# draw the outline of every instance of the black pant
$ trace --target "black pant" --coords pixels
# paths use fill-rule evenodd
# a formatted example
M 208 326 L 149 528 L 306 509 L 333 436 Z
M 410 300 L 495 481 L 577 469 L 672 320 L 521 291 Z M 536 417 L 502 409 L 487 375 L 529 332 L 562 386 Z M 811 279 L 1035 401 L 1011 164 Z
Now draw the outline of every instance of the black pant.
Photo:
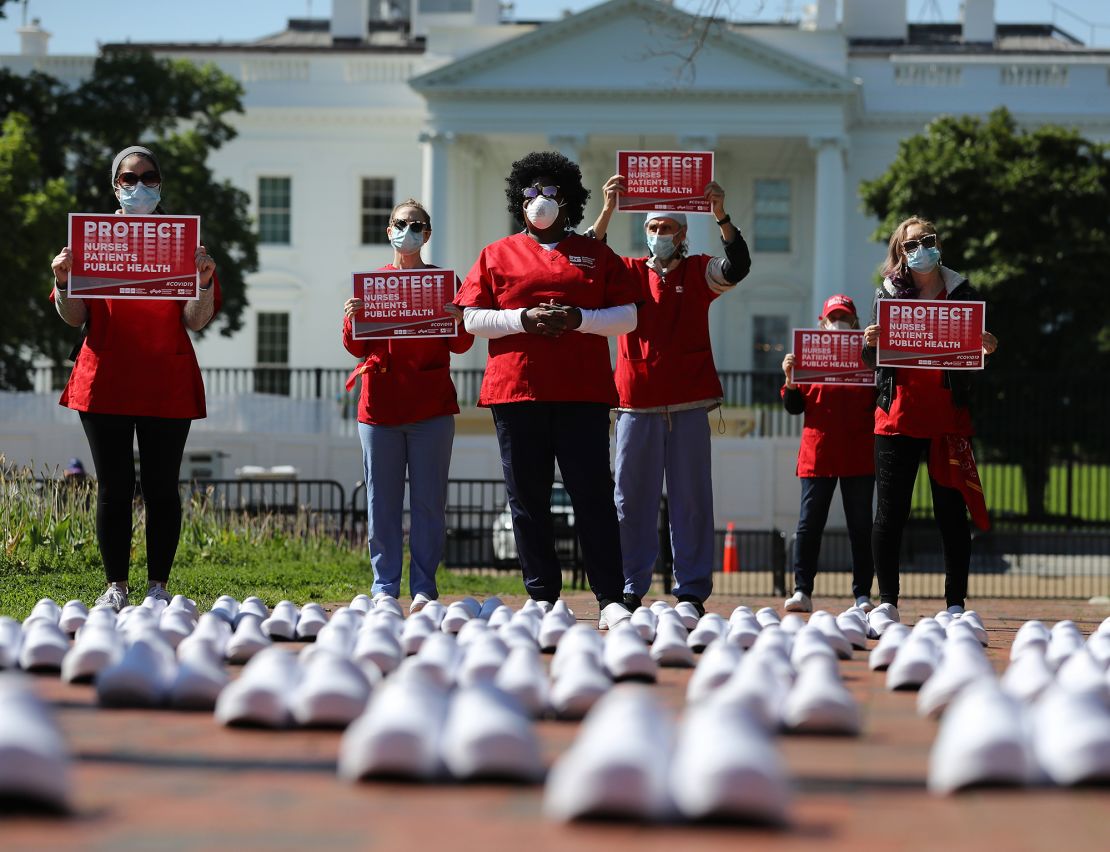
M 97 477 L 97 538 L 109 582 L 128 582 L 132 529 L 132 511 L 135 487 L 134 435 L 138 435 L 141 492 L 146 509 L 148 580 L 165 583 L 168 578 L 179 541 L 182 513 L 178 483 L 181 461 L 192 420 L 88 413 L 82 412 L 80 418 L 89 442 Z
M 893 436 L 875 435 L 877 506 L 872 536 L 872 548 L 881 601 L 897 605 L 899 593 L 899 563 L 902 534 L 909 515 L 913 490 L 921 461 L 928 458 L 930 439 L 897 435 Z M 967 592 L 970 557 L 970 531 L 964 499 L 958 490 L 941 486 L 930 476 L 934 518 L 941 534 L 945 571 L 945 594 L 947 605 L 963 606 Z
M 556 460 L 574 510 L 575 531 L 579 539 L 588 583 L 599 601 L 621 601 L 623 588 L 622 559 L 609 452 L 609 405 L 598 403 L 566 402 L 520 402 L 492 406 L 519 559 L 527 592 L 533 599 L 555 601 L 561 593 L 562 573 L 555 548 L 553 523 L 550 505 Z
M 822 537 L 834 492 L 839 481 L 851 549 L 853 566 L 852 592 L 853 598 L 870 597 L 874 572 L 870 538 L 872 531 L 872 506 L 875 478 L 871 476 L 847 477 L 802 477 L 800 513 L 793 550 L 794 562 L 795 590 L 812 596 Z

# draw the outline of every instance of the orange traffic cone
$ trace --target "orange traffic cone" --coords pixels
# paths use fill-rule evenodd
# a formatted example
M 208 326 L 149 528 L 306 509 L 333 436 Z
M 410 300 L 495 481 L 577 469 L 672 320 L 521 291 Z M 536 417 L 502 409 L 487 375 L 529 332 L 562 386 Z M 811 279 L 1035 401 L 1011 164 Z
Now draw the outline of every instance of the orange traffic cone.
M 722 572 L 726 574 L 733 573 L 739 573 L 739 562 L 736 541 L 736 536 L 733 522 L 727 522 L 723 553 L 723 557 Z

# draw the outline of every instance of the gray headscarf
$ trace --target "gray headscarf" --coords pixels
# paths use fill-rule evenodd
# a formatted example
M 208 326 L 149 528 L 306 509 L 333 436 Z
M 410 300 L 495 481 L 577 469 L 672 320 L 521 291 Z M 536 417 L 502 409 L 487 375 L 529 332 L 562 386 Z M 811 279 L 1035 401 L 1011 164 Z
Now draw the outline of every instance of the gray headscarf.
M 162 172 L 154 155 L 148 148 L 136 145 L 125 148 L 115 155 L 112 166 L 112 170 L 110 178 L 112 187 L 115 188 L 117 175 L 122 162 L 129 156 L 136 154 L 140 154 L 147 158 L 153 163 L 156 170 L 160 173 Z

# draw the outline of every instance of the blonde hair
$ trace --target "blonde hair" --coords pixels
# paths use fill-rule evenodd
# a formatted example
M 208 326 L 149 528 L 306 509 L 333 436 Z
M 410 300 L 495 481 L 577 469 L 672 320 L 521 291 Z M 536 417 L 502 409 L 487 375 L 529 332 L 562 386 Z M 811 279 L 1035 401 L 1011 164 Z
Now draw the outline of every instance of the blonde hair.
M 414 198 L 409 198 L 395 205 L 390 215 L 391 222 L 396 215 L 398 210 L 407 207 L 411 207 L 417 209 L 423 215 L 429 229 L 431 229 L 431 219 L 430 215 L 424 206 Z
M 883 277 L 893 279 L 897 277 L 905 278 L 907 273 L 902 252 L 902 244 L 910 227 L 916 225 L 924 228 L 927 232 L 936 234 L 937 230 L 935 224 L 928 220 L 921 217 L 911 216 L 905 220 L 896 227 L 889 240 L 887 257 L 882 272 Z

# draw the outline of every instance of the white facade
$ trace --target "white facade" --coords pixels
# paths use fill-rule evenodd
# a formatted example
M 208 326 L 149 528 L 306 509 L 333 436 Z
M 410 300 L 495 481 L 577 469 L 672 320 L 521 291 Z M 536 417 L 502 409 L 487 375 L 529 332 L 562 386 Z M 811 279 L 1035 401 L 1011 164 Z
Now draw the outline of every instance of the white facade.
M 260 178 L 288 178 L 291 191 L 288 243 L 261 245 L 259 270 L 251 276 L 243 330 L 231 339 L 210 333 L 196 347 L 204 367 L 251 367 L 258 362 L 258 314 L 288 314 L 288 364 L 293 367 L 353 367 L 340 344 L 341 307 L 351 290 L 351 272 L 381 266 L 393 256 L 388 244 L 362 244 L 361 185 L 363 178 L 391 179 L 394 202 L 413 195 L 429 206 L 435 228 L 426 259 L 465 274 L 482 246 L 510 232 L 503 182 L 513 160 L 534 149 L 558 149 L 580 163 L 593 196 L 582 227 L 600 210 L 600 186 L 614 170 L 617 149 L 713 149 L 728 211 L 753 248 L 753 270 L 737 291 L 715 302 L 711 322 L 717 365 L 722 371 L 778 366 L 782 350 L 756 354 L 757 342 L 782 344 L 790 327 L 812 325 L 823 299 L 844 291 L 866 312 L 885 246 L 871 239 L 876 223 L 861 212 L 857 185 L 882 173 L 896 155 L 898 143 L 944 112 L 982 114 L 1004 104 L 1027 127 L 1050 121 L 1072 126 L 1094 139 L 1110 140 L 1110 52 L 1089 49 L 1049 25 L 995 25 L 991 0 L 967 3 L 968 25 L 908 25 L 905 0 L 843 0 L 843 20 L 836 20 L 836 0 L 818 0 L 809 18 L 793 25 L 733 24 L 711 27 L 688 65 L 677 55 L 694 49 L 693 19 L 660 0 L 611 0 L 578 14 L 542 24 L 497 23 L 496 3 L 474 0 L 471 13 L 435 10 L 460 6 L 422 0 L 394 3 L 402 22 L 381 21 L 381 3 L 335 0 L 331 21 L 291 21 L 289 30 L 248 44 L 149 44 L 158 54 L 214 63 L 243 84 L 245 114 L 234 119 L 240 135 L 213 156 L 214 173 L 248 191 L 259 214 Z M 238 441 L 198 423 L 191 446 L 235 445 L 231 464 L 271 463 L 279 439 Z M 790 200 L 767 203 L 788 237 L 784 250 L 758 250 L 755 193 L 768 180 Z M 28 54 L 0 58 L 18 73 L 37 68 L 73 83 L 91 71 L 93 58 Z M 774 494 L 773 503 L 792 513 L 797 499 L 791 464 L 773 464 L 739 494 Z M 350 480 L 357 475 L 357 442 L 347 455 L 306 456 L 304 475 Z M 610 227 L 610 245 L 621 254 L 643 253 L 640 218 L 618 213 Z M 720 246 L 710 217 L 691 217 L 691 249 L 714 252 Z M 744 508 L 728 496 L 736 482 L 718 477 L 718 522 L 741 517 Z M 499 464 L 485 449 L 478 461 L 455 474 L 500 476 Z M 480 368 L 486 355 L 481 341 L 455 365 Z M 308 449 L 315 439 L 308 433 L 297 440 Z

